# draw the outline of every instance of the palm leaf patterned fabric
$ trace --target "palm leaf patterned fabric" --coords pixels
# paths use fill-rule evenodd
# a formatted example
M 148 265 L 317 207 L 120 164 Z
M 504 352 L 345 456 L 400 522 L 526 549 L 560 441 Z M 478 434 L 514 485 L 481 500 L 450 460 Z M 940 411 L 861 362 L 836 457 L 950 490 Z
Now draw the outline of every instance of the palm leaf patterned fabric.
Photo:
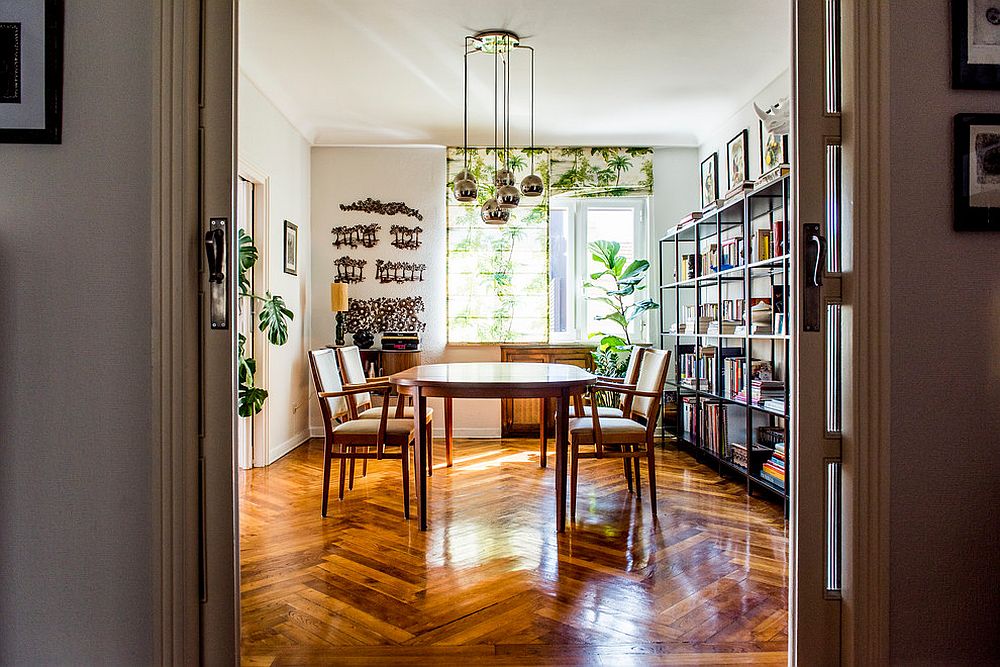
M 652 150 L 647 148 L 562 148 L 510 149 L 509 155 L 497 155 L 492 148 L 469 148 L 467 164 L 463 147 L 447 150 L 447 334 L 449 343 L 548 342 L 550 327 L 549 242 L 549 195 L 592 197 L 651 195 L 652 189 Z M 480 216 L 480 206 L 495 194 L 493 179 L 496 168 L 503 168 L 506 156 L 506 164 L 515 174 L 517 184 L 530 173 L 533 156 L 535 173 L 541 176 L 545 189 L 541 198 L 522 198 L 506 225 L 485 225 Z M 456 175 L 467 166 L 479 185 L 477 202 L 457 202 L 451 189 Z

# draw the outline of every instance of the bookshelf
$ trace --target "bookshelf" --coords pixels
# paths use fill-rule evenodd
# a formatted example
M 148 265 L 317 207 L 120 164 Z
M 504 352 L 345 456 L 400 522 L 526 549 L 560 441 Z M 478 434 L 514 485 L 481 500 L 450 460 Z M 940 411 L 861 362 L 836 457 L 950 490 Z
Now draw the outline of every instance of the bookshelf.
M 787 166 L 759 179 L 756 187 L 735 194 L 700 213 L 685 218 L 659 241 L 660 277 L 660 347 L 674 350 L 664 404 L 676 403 L 676 411 L 662 414 L 663 437 L 675 436 L 678 444 L 717 467 L 719 473 L 745 480 L 748 493 L 758 492 L 788 505 L 786 464 L 793 453 L 789 436 L 789 408 L 788 377 L 790 346 L 788 305 L 790 264 L 788 233 L 789 176 Z

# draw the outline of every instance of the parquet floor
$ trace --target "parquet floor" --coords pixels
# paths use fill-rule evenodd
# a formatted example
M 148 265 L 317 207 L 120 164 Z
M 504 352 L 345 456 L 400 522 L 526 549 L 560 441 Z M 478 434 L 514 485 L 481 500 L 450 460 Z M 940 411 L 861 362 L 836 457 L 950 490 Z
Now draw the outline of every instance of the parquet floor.
M 312 440 L 269 467 L 240 473 L 242 656 L 245 665 L 369 664 L 457 664 L 475 662 L 518 665 L 785 664 L 787 639 L 786 586 L 787 532 L 780 506 L 745 496 L 743 486 L 722 479 L 684 453 L 667 447 L 658 456 L 659 526 L 652 524 L 648 503 L 628 494 L 618 461 L 582 461 L 577 520 L 562 537 L 554 531 L 553 463 L 540 470 L 534 440 L 457 440 L 455 467 L 436 469 L 429 488 L 430 526 L 426 534 L 402 518 L 399 461 L 375 462 L 340 503 L 332 492 L 330 517 L 321 518 L 322 441 Z

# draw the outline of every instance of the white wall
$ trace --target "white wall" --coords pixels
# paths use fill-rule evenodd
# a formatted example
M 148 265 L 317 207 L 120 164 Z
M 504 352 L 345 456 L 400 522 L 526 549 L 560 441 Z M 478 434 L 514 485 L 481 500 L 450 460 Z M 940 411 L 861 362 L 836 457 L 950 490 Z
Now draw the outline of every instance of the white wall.
M 49 665 L 81 664 L 138 665 L 152 662 L 151 446 L 150 235 L 153 4 L 126 0 L 66 2 L 63 140 L 62 145 L 0 145 L 0 276 L 0 315 L 4 321 L 0 381 L 0 596 L 0 664 Z
M 267 232 L 260 261 L 266 268 L 266 289 L 283 297 L 294 314 L 286 344 L 278 347 L 266 343 L 266 382 L 262 385 L 270 392 L 262 414 L 255 423 L 264 426 L 264 440 L 267 446 L 266 463 L 272 462 L 309 438 L 308 407 L 310 397 L 309 372 L 306 354 L 309 348 L 311 249 L 310 198 L 311 146 L 245 75 L 239 77 L 239 102 L 238 153 L 242 174 L 252 180 L 266 178 L 267 209 L 256 212 L 255 224 L 258 237 L 266 227 Z M 284 272 L 283 236 L 285 219 L 297 225 L 299 262 L 297 277 Z

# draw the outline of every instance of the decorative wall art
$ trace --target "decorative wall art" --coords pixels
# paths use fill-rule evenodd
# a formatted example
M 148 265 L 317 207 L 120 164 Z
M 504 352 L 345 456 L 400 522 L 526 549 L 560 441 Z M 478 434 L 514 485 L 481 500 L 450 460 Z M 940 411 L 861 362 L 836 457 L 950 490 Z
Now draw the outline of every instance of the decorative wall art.
M 338 248 L 345 246 L 356 249 L 359 245 L 366 248 L 371 248 L 378 244 L 378 239 L 377 234 L 380 230 L 381 226 L 377 224 L 371 224 L 369 225 L 337 226 L 332 228 L 331 232 L 334 236 L 333 245 Z
M 376 280 L 383 284 L 390 283 L 423 282 L 426 265 L 408 262 L 386 261 L 379 259 L 376 262 Z
M 63 69 L 63 0 L 21 0 L 17 2 L 0 3 L 0 143 L 61 144 Z
M 297 275 L 298 258 L 297 251 L 297 226 L 286 219 L 284 222 L 284 264 L 283 268 L 284 272 L 293 275 Z
M 787 135 L 778 134 L 767 129 L 762 119 L 759 123 L 760 147 L 760 167 L 761 175 L 765 174 L 787 162 Z
M 363 271 L 368 260 L 356 259 L 351 258 L 348 256 L 344 256 L 334 261 L 334 265 L 337 271 L 337 277 L 336 281 L 350 284 L 363 282 L 364 278 Z
M 952 0 L 952 35 L 953 39 L 952 52 L 952 84 L 954 88 L 1000 90 L 1000 0 Z
M 726 151 L 727 155 L 727 172 L 729 189 L 742 188 L 748 180 L 748 131 L 744 129 L 727 143 Z
M 418 314 L 426 311 L 422 297 L 417 297 L 389 298 L 384 297 L 369 299 L 349 299 L 349 309 L 346 315 L 346 328 L 348 332 L 368 331 L 381 333 L 387 331 L 424 331 L 427 325 L 419 319 Z
M 958 231 L 1000 231 L 1000 114 L 957 114 L 954 121 L 955 141 L 954 228 Z
M 395 247 L 402 249 L 416 249 L 421 246 L 420 235 L 424 230 L 419 226 L 411 228 L 399 225 L 392 225 L 389 232 L 394 236 L 394 240 L 390 243 Z
M 702 208 L 706 208 L 715 202 L 719 198 L 718 176 L 718 153 L 716 152 L 701 162 L 701 204 Z
M 351 204 L 341 204 L 339 208 L 343 211 L 357 211 L 385 215 L 404 215 L 416 218 L 418 220 L 422 221 L 423 217 L 417 209 L 410 208 L 403 202 L 388 202 L 384 203 L 379 200 L 368 197 L 367 199 L 357 201 Z

